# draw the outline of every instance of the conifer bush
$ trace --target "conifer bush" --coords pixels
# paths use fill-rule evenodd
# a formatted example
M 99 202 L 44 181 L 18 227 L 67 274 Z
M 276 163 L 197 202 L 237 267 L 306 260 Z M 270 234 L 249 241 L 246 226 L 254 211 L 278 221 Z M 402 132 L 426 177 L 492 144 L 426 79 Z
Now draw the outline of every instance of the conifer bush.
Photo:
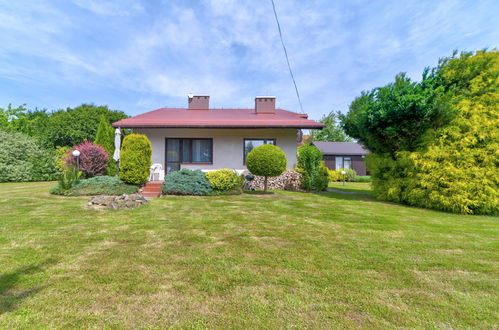
M 163 194 L 182 195 L 196 195 L 200 196 L 207 195 L 212 192 L 212 189 L 210 183 L 202 171 L 198 170 L 181 169 L 181 170 L 170 173 L 165 176 L 165 180 L 162 186 L 162 190 Z
M 145 135 L 139 134 L 129 134 L 124 138 L 120 153 L 119 176 L 124 182 L 138 185 L 144 183 L 149 179 L 150 169 L 152 162 L 152 148 L 151 143 Z
M 107 151 L 108 155 L 108 165 L 106 171 L 107 175 L 115 175 L 116 171 L 116 164 L 113 158 L 114 150 L 115 150 L 114 143 L 114 130 L 105 116 L 101 115 L 94 143 L 101 146 Z

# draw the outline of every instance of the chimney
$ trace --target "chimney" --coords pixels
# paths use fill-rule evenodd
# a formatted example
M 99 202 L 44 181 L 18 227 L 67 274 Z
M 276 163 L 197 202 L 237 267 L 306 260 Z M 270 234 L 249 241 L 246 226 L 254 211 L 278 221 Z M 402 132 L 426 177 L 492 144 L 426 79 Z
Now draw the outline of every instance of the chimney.
M 191 110 L 198 110 L 202 109 L 204 110 L 209 109 L 209 95 L 198 95 L 188 94 L 188 109 Z
M 273 96 L 259 96 L 255 97 L 255 113 L 258 114 L 275 114 L 275 104 L 276 98 Z

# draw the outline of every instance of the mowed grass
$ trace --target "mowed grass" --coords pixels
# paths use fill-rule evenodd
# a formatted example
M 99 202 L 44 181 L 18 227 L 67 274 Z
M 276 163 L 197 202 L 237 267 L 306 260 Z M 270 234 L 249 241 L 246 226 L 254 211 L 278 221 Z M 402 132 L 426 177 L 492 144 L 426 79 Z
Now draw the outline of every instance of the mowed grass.
M 47 192 L 52 183 L 0 184 L 0 328 L 53 328 L 57 327 L 98 328 L 302 328 L 384 328 L 391 327 L 468 328 L 498 328 L 498 217 L 454 215 L 375 201 L 367 194 L 277 192 L 270 195 L 246 194 L 235 196 L 200 197 L 168 197 L 152 200 L 148 206 L 135 210 L 101 211 L 83 209 L 88 198 L 50 196 Z

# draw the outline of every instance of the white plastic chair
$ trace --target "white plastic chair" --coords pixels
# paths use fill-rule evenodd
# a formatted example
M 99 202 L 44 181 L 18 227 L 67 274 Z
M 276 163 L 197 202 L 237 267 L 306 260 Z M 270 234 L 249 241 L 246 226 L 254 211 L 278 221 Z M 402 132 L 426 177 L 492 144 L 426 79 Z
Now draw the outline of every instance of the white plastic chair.
M 162 168 L 162 164 L 158 163 L 155 163 L 151 165 L 150 170 L 150 174 L 149 181 L 163 181 L 164 179 L 164 172 Z

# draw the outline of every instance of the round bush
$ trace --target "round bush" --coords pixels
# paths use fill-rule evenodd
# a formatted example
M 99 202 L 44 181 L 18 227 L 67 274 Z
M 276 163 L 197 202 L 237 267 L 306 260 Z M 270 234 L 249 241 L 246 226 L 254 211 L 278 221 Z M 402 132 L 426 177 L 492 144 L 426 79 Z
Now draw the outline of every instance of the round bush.
M 147 181 L 149 177 L 151 164 L 152 164 L 152 148 L 151 143 L 145 135 L 139 134 L 129 134 L 124 138 L 121 150 L 119 168 L 119 176 L 124 182 L 132 184 L 141 184 Z
M 281 149 L 276 146 L 269 144 L 265 144 L 252 149 L 251 151 L 247 156 L 246 161 L 246 165 L 249 171 L 254 175 L 267 177 L 272 176 L 278 176 L 283 173 L 286 168 L 287 162 L 285 153 Z
M 181 169 L 181 170 L 173 172 L 167 175 L 164 182 L 162 186 L 162 190 L 163 194 L 184 195 L 197 195 L 199 196 L 206 195 L 212 192 L 212 189 L 209 182 L 202 171 L 198 170 L 193 171 L 188 169 Z
M 221 169 L 219 170 L 211 171 L 206 174 L 206 177 L 210 183 L 213 190 L 218 191 L 228 191 L 232 190 L 237 187 L 240 183 L 240 179 L 238 175 L 233 171 L 229 169 Z
M 87 141 L 79 144 L 69 151 L 66 158 L 67 164 L 72 165 L 76 165 L 76 160 L 72 153 L 74 149 L 80 151 L 79 162 L 79 170 L 83 172 L 83 177 L 86 178 L 103 175 L 107 166 L 109 156 L 105 149 L 99 146 Z

